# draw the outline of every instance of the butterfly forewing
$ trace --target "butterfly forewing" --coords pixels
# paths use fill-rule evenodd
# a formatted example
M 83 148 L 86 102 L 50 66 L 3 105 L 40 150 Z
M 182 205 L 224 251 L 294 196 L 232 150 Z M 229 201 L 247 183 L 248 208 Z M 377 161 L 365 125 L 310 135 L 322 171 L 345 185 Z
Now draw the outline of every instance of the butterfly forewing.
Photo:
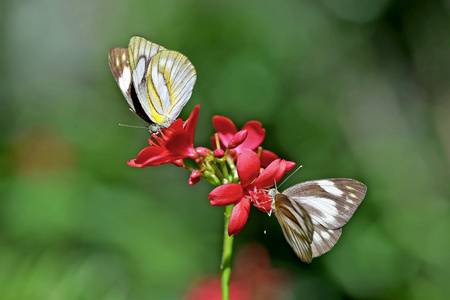
M 131 91 L 132 85 L 131 70 L 129 61 L 128 50 L 127 48 L 110 48 L 109 53 L 108 60 L 110 68 L 117 83 L 127 101 L 133 110 L 134 109 L 133 102 L 131 98 Z
M 327 228 L 334 229 L 340 228 L 347 223 L 363 199 L 367 189 L 365 185 L 355 180 L 338 178 L 339 179 L 329 179 L 308 181 L 294 185 L 283 192 L 292 201 L 301 205 L 308 213 L 313 221 L 318 223 Z
M 131 109 L 146 122 L 151 123 L 151 121 L 143 109 L 138 98 L 137 97 L 136 92 L 132 83 L 132 75 L 131 68 L 129 60 L 129 52 L 127 48 L 116 47 L 109 50 L 109 54 L 108 59 L 110 68 L 116 81 Z
M 312 222 L 307 212 L 300 206 L 293 203 L 283 194 L 279 194 L 275 196 L 274 209 L 274 213 L 281 226 L 286 239 L 297 255 L 303 262 L 311 262 L 312 258 L 312 250 L 310 245 L 312 241 L 314 230 Z

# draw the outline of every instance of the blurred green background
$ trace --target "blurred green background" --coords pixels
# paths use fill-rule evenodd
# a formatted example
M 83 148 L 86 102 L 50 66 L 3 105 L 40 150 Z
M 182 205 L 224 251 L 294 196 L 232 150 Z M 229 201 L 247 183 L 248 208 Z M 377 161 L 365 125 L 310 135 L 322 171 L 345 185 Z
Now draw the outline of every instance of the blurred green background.
M 209 146 L 212 115 L 226 115 L 240 127 L 250 120 L 260 120 L 268 132 L 263 147 L 304 166 L 285 186 L 304 180 L 334 177 L 351 177 L 367 184 L 368 194 L 334 249 L 309 265 L 301 263 L 287 244 L 276 220 L 253 208 L 247 225 L 235 240 L 236 251 L 251 243 L 258 242 L 268 250 L 273 267 L 289 273 L 290 283 L 281 299 L 445 299 L 450 293 L 450 219 L 449 194 L 450 120 L 450 1 L 329 0 L 311 1 L 204 1 L 185 0 L 153 1 L 55 1 L 5 1 L 1 2 L 0 157 L 0 299 L 179 299 L 199 277 L 220 272 L 223 208 L 210 206 L 206 197 L 213 187 L 204 181 L 189 188 L 187 171 L 170 165 L 139 169 L 125 165 L 147 144 L 148 133 L 143 130 L 120 127 L 118 123 L 141 125 L 132 115 L 108 67 L 107 55 L 109 47 L 126 47 L 131 36 L 138 35 L 188 56 L 199 74 L 191 100 L 180 115 L 184 120 L 197 103 L 201 107 L 195 146 Z

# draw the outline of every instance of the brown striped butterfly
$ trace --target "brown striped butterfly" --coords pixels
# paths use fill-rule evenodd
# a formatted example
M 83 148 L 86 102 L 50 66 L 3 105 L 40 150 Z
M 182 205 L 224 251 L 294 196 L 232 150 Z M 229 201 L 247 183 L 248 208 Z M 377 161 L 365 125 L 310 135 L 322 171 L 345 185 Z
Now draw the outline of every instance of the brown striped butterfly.
M 337 242 L 341 234 L 343 225 L 347 223 L 364 198 L 367 188 L 365 185 L 358 181 L 352 179 L 338 178 L 330 179 L 316 180 L 299 183 L 293 186 L 280 193 L 275 189 L 269 190 L 269 194 L 272 198 L 272 210 L 280 224 L 285 237 L 287 241 L 299 258 L 304 262 L 311 262 L 313 258 L 317 257 L 329 251 Z
M 113 75 L 130 107 L 133 112 L 149 124 L 149 131 L 153 133 L 158 132 L 160 128 L 167 128 L 176 119 L 191 96 L 196 79 L 196 72 L 194 67 L 187 57 L 176 51 L 169 50 L 140 36 L 132 36 L 127 48 L 110 48 L 109 53 L 109 65 Z

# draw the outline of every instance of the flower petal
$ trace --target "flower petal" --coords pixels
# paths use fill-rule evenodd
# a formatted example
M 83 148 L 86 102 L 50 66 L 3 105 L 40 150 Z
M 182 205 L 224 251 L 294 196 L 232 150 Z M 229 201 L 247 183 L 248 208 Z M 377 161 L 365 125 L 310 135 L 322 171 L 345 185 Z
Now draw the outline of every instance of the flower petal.
M 259 189 L 261 189 L 269 187 L 273 185 L 274 185 L 276 177 L 279 171 L 281 164 L 281 159 L 277 159 L 271 163 L 258 177 L 252 185 L 252 186 L 256 186 Z
M 247 130 L 248 134 L 247 133 L 247 137 L 243 143 L 236 148 L 238 152 L 242 152 L 242 150 L 246 149 L 250 149 L 255 150 L 263 141 L 265 137 L 265 129 L 263 128 L 261 123 L 257 121 L 248 121 L 242 128 L 242 130 Z
M 237 129 L 234 124 L 230 119 L 223 116 L 214 116 L 212 121 L 214 127 L 216 131 L 219 134 L 219 138 L 223 145 L 228 145 L 228 144 L 236 133 L 237 133 Z
M 258 175 L 260 171 L 260 162 L 259 158 L 257 154 L 251 150 L 246 149 L 238 156 L 236 166 L 239 178 L 242 186 L 245 187 L 254 181 Z
M 266 168 L 271 162 L 278 158 L 279 158 L 276 154 L 268 150 L 264 150 L 266 149 L 262 150 L 260 158 L 262 168 Z
M 127 165 L 134 167 L 141 167 L 142 164 L 140 164 L 136 163 L 136 159 L 132 159 L 129 161 L 127 161 Z
M 239 201 L 244 195 L 242 185 L 235 183 L 230 183 L 217 187 L 211 191 L 207 198 L 210 200 L 210 204 L 214 206 L 224 206 L 228 205 L 233 204 Z
M 127 165 L 144 168 L 142 167 L 154 166 L 166 163 L 169 163 L 181 157 L 175 157 L 168 151 L 164 147 L 156 146 L 151 146 L 143 149 L 138 155 L 136 159 L 128 161 Z
M 296 163 L 292 161 L 286 161 L 286 173 L 289 172 L 295 167 Z
M 167 150 L 163 147 L 157 146 L 149 146 L 140 151 L 135 160 L 136 163 L 141 164 L 145 163 L 146 161 L 162 154 Z
M 177 160 L 183 158 L 179 156 L 172 156 L 170 152 L 166 150 L 166 151 L 157 156 L 151 158 L 141 165 L 141 168 L 152 166 L 155 166 L 163 164 L 171 163 Z
M 172 134 L 170 138 L 166 143 L 166 148 L 171 154 L 180 156 L 187 157 L 194 152 L 193 144 L 190 143 L 190 139 L 188 133 L 183 131 L 177 131 Z
M 250 201 L 247 197 L 243 197 L 234 207 L 231 215 L 230 220 L 228 227 L 228 234 L 229 236 L 233 235 L 237 235 L 243 228 L 247 222 L 250 210 Z
M 287 166 L 286 160 L 282 159 L 284 160 L 281 160 L 278 170 L 275 176 L 275 181 L 277 182 L 288 172 L 286 168 Z
M 185 122 L 183 126 L 184 130 L 188 133 L 190 140 L 190 141 L 193 145 L 194 136 L 197 123 L 200 105 L 196 105 L 198 106 L 195 106 L 189 117 Z
M 177 118 L 167 129 L 162 128 L 161 131 L 161 132 L 166 133 L 166 132 L 169 133 L 175 131 L 183 130 L 183 122 L 181 118 Z

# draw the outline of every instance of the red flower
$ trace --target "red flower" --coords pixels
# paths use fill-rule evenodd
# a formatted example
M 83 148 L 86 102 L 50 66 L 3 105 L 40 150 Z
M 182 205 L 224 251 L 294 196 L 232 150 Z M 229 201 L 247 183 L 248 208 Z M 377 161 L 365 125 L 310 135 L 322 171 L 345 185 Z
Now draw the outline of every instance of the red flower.
M 196 159 L 199 155 L 194 148 L 193 145 L 194 136 L 199 112 L 199 105 L 197 105 L 192 112 L 189 118 L 184 122 L 179 118 L 166 129 L 162 129 L 160 136 L 153 136 L 149 140 L 150 146 L 143 149 L 138 155 L 136 159 L 135 158 L 126 163 L 131 166 L 142 167 L 154 166 L 167 163 L 179 163 L 180 159 L 188 158 Z
M 259 300 L 282 299 L 292 287 L 292 281 L 290 275 L 285 270 L 272 267 L 267 249 L 258 244 L 251 244 L 246 246 L 238 252 L 234 265 L 230 281 L 230 299 L 237 300 L 259 299 Z M 221 294 L 220 276 L 211 276 L 194 280 L 194 284 L 189 288 L 183 300 L 218 300 L 222 299 Z
M 195 286 L 192 286 L 183 299 L 186 300 L 222 300 L 221 287 L 221 278 L 218 276 L 200 279 L 202 281 L 197 282 Z M 238 300 L 250 300 L 252 299 L 249 293 L 248 288 L 239 282 L 235 280 L 229 283 L 229 299 Z
M 286 161 L 278 158 L 273 161 L 260 174 L 260 159 L 256 153 L 249 149 L 244 149 L 237 159 L 236 168 L 241 183 L 229 183 L 215 188 L 208 196 L 211 205 L 218 206 L 223 206 L 235 204 L 230 219 L 228 230 L 228 235 L 235 235 L 239 233 L 245 225 L 248 218 L 251 201 L 259 209 L 266 212 L 270 212 L 270 198 L 267 194 L 267 188 L 280 180 L 284 175 L 292 169 L 295 163 Z
M 245 149 L 249 149 L 254 150 L 262 143 L 265 137 L 265 129 L 262 128 L 262 124 L 257 121 L 248 121 L 243 127 L 241 131 L 246 130 L 247 132 L 246 137 L 244 136 L 245 140 L 239 144 L 236 148 L 230 150 L 230 154 L 234 156 L 240 153 Z M 235 125 L 230 119 L 223 116 L 213 116 L 213 125 L 217 133 L 218 133 L 221 146 L 224 150 L 230 143 L 238 131 Z M 214 148 L 215 146 L 215 141 L 213 136 L 212 142 Z

